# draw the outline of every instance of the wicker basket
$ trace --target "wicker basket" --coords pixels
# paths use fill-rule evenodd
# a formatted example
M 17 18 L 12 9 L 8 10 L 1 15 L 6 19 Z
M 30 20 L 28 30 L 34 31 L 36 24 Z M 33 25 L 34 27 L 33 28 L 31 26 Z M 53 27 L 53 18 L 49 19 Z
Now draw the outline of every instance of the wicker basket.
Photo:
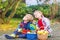
M 45 35 L 37 34 L 39 40 L 47 40 L 48 38 L 48 34 Z

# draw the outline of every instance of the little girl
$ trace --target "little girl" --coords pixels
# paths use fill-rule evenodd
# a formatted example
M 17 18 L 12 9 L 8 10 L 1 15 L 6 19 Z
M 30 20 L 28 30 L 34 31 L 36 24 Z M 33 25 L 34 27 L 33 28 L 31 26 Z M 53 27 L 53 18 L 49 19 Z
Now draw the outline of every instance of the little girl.
M 36 10 L 34 13 L 35 18 L 39 19 L 38 20 L 37 25 L 39 30 L 47 30 L 49 33 L 49 38 L 51 35 L 52 29 L 50 27 L 50 20 L 48 18 L 44 17 L 44 16 L 41 11 Z
M 28 32 L 30 32 L 30 24 L 32 24 L 33 18 L 34 17 L 30 14 L 26 14 L 23 19 L 23 20 L 19 25 L 17 29 L 15 30 L 13 34 L 9 35 L 5 35 L 5 36 L 7 39 L 20 38 L 26 38 L 27 31 Z

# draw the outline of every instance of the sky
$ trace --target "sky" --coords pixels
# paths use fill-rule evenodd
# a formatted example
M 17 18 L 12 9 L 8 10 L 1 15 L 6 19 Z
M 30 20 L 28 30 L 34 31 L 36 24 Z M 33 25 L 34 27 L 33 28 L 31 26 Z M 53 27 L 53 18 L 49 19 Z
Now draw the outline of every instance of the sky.
M 25 0 L 27 6 L 34 5 L 45 3 L 43 2 L 44 0 L 37 3 L 37 1 L 35 0 Z M 49 3 L 50 4 L 54 3 L 53 2 L 53 0 L 50 0 Z M 57 2 L 60 2 L 60 0 L 57 0 Z

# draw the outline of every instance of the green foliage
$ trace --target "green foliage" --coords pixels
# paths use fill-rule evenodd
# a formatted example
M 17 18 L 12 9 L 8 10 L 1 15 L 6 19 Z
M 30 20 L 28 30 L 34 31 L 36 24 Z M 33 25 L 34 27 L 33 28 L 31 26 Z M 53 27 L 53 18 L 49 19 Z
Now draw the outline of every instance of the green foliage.
M 34 14 L 32 13 L 36 10 L 42 11 L 44 15 L 48 17 L 50 12 L 50 6 L 48 5 L 39 5 L 26 7 L 26 4 L 21 2 L 18 7 L 16 11 L 16 13 L 14 17 L 20 18 L 24 17 L 24 15 L 29 13 L 30 14 Z M 0 0 L 0 9 L 4 9 L 2 10 L 5 11 L 5 7 L 7 7 L 8 1 L 9 0 L 7 0 L 4 2 L 1 1 L 3 0 Z M 9 16 L 10 12 L 11 14 L 12 8 L 9 8 L 11 9 L 7 12 L 6 16 Z
M 44 15 L 48 17 L 50 12 L 50 6 L 48 5 L 39 5 L 26 7 L 26 4 L 25 3 L 21 3 L 17 9 L 16 13 L 14 17 L 18 17 L 21 18 L 26 14 L 34 14 L 32 13 L 36 10 L 42 11 Z
M 4 12 L 5 10 L 6 5 L 7 7 L 8 1 L 9 0 L 4 1 L 4 2 L 1 0 L 0 1 L 0 10 L 1 8 Z
M 36 10 L 42 11 L 45 16 L 48 17 L 50 16 L 50 6 L 53 6 L 53 8 L 55 4 L 50 5 L 46 4 L 33 6 L 26 7 L 26 4 L 21 2 L 20 3 L 16 11 L 16 13 L 14 17 L 16 18 L 20 18 L 24 17 L 25 14 L 29 14 L 27 13 L 34 14 L 32 13 Z M 0 0 L 0 10 L 1 8 L 4 12 L 5 10 L 5 9 L 7 6 L 9 2 L 9 0 L 4 1 Z M 6 17 L 10 15 L 9 14 L 12 12 L 12 8 L 11 6 L 6 15 Z M 60 16 L 60 11 L 59 14 L 57 12 L 56 16 Z M 12 0 L 10 0 L 10 1 L 11 1 Z

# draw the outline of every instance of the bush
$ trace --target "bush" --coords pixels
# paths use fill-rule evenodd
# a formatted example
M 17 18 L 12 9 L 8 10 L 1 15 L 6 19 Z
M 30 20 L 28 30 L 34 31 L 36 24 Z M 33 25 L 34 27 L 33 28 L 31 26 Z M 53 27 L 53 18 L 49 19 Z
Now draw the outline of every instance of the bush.
M 26 7 L 26 4 L 25 3 L 21 3 L 18 8 L 17 7 L 16 14 L 15 13 L 14 17 L 21 18 L 26 14 L 34 14 L 32 13 L 36 10 L 42 11 L 45 16 L 48 17 L 50 12 L 50 6 L 48 5 L 39 5 Z

